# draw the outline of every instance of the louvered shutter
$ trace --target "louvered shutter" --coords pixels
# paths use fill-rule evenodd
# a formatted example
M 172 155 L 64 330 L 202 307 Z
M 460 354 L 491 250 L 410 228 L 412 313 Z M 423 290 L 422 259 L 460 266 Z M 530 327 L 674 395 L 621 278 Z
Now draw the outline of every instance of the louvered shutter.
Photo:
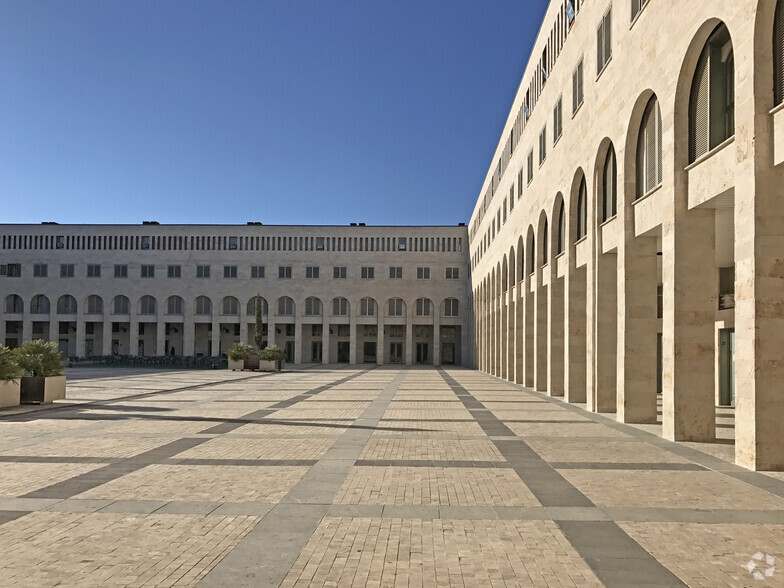
M 691 89 L 690 104 L 690 161 L 693 162 L 710 150 L 710 131 L 709 127 L 710 111 L 710 52 L 707 47 L 703 51 L 697 65 Z
M 656 136 L 655 129 L 656 123 L 655 119 L 656 105 L 655 100 L 651 100 L 645 127 L 645 165 L 646 169 L 645 188 L 646 193 L 652 189 L 656 184 Z
M 774 28 L 774 45 L 773 49 L 774 55 L 774 72 L 775 94 L 775 104 L 778 105 L 784 102 L 784 0 L 779 0 L 777 4 Z

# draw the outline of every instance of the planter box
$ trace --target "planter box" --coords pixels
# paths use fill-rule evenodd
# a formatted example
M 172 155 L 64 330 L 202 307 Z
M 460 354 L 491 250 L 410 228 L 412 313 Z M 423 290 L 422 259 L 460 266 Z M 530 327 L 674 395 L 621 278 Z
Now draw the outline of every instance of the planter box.
M 235 361 L 230 359 L 228 361 L 228 369 L 234 371 L 242 371 L 244 368 L 244 362 L 243 360 L 239 360 Z
M 56 400 L 65 399 L 66 395 L 66 376 L 43 377 L 21 377 L 21 389 L 20 400 L 21 404 L 43 404 L 51 403 Z
M 274 371 L 281 371 L 282 367 L 283 361 L 280 360 L 276 361 L 271 361 L 259 360 L 259 367 L 260 371 L 265 371 L 269 372 Z
M 20 405 L 20 395 L 21 383 L 19 379 L 15 380 L 6 380 L 0 381 L 0 408 L 15 406 Z
M 259 364 L 260 360 L 258 354 L 253 354 L 244 360 L 244 369 L 255 370 L 259 369 Z

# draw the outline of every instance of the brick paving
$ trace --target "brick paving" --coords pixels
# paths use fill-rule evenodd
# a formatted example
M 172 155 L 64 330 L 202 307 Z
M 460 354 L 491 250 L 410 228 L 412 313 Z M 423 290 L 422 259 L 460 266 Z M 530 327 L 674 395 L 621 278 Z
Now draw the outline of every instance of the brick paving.
M 673 444 L 647 432 L 480 373 L 461 369 L 359 366 L 314 367 L 275 374 L 85 369 L 69 374 L 68 400 L 51 407 L 2 410 L 0 418 L 0 586 L 422 586 L 784 586 L 784 474 L 747 472 L 720 458 L 727 453 L 717 448 Z M 769 572 L 760 581 L 751 572 Z

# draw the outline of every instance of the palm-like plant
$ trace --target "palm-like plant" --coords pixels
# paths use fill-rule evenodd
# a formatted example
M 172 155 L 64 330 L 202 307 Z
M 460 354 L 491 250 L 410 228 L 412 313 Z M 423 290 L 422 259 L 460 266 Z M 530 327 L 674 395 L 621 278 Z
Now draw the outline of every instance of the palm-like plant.
M 254 351 L 254 349 L 251 345 L 242 343 L 241 342 L 237 342 L 228 350 L 227 354 L 228 358 L 233 361 L 239 361 L 247 359 Z
M 7 380 L 14 380 L 21 375 L 21 371 L 15 360 L 14 352 L 8 348 L 0 344 L 0 381 Z
M 24 376 L 33 377 L 44 377 L 59 376 L 63 374 L 64 368 L 64 360 L 55 342 L 47 342 L 39 339 L 27 342 L 13 351 L 18 366 Z
M 284 350 L 275 345 L 273 345 L 261 350 L 260 355 L 260 359 L 264 361 L 280 361 L 285 360 L 286 355 Z

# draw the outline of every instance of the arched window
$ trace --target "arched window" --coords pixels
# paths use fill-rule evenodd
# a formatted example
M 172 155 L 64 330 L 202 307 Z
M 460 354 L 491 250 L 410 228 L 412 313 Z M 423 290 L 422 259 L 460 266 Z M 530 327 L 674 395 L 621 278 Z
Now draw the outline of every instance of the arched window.
M 587 188 L 584 176 L 583 176 L 579 189 L 577 205 L 577 239 L 578 241 L 587 235 Z
M 642 197 L 660 185 L 662 181 L 662 125 L 660 109 L 655 95 L 648 102 L 643 115 L 638 138 L 636 158 L 637 178 L 637 198 Z
M 732 42 L 726 26 L 721 24 L 714 31 L 708 39 L 699 58 L 692 83 L 689 110 L 690 162 L 694 162 L 700 157 L 716 147 L 734 134 L 734 56 Z
M 31 314 L 49 314 L 50 310 L 50 302 L 48 298 L 44 295 L 37 295 L 32 298 L 31 304 Z
M 603 195 L 602 218 L 604 222 L 617 215 L 617 194 L 616 179 L 617 175 L 616 166 L 616 157 L 614 149 L 611 144 L 604 163 L 602 189 Z
M 103 301 L 101 297 L 96 295 L 92 295 L 87 298 L 87 303 L 86 314 L 103 314 Z
M 222 314 L 228 316 L 238 316 L 240 313 L 240 304 L 238 299 L 232 296 L 228 296 L 223 298 L 222 303 Z
M 294 302 L 292 298 L 284 296 L 278 299 L 278 315 L 285 316 L 290 316 L 294 314 Z
M 565 249 L 566 223 L 565 210 L 565 204 L 563 200 L 560 205 L 559 212 L 559 219 L 557 241 L 557 254 L 563 253 Z
M 404 316 L 405 308 L 404 301 L 399 298 L 391 298 L 388 302 L 388 316 L 393 317 L 397 317 Z
M 459 303 L 457 299 L 453 298 L 447 298 L 444 302 L 444 317 L 455 317 L 459 316 Z
M 375 316 L 376 312 L 375 313 L 376 304 L 373 298 L 366 297 L 361 300 L 360 305 L 360 316 Z
M 542 261 L 541 259 L 542 267 L 548 263 L 548 237 L 549 239 L 548 222 L 546 218 L 544 221 L 542 239 L 542 245 L 541 249 L 542 253 Z
M 76 301 L 74 297 L 69 295 L 62 295 L 58 300 L 57 306 L 57 310 L 58 314 L 76 314 L 77 310 L 77 306 Z
M 535 270 L 536 266 L 535 244 L 535 240 L 536 239 L 532 238 L 530 243 L 529 252 L 529 262 L 528 266 L 531 274 L 533 274 Z
M 246 308 L 248 317 L 254 317 L 256 311 L 255 309 L 257 296 L 253 296 L 248 302 Z M 261 296 L 261 302 L 262 306 L 261 310 L 263 315 L 268 315 L 268 304 L 266 300 Z
M 167 308 L 166 312 L 170 315 L 179 315 L 183 314 L 184 302 L 182 298 L 178 296 L 170 296 L 167 300 Z
M 774 36 L 773 43 L 774 65 L 774 98 L 776 107 L 784 102 L 784 0 L 779 0 L 777 4 L 774 22 Z
M 204 296 L 198 296 L 195 301 L 195 315 L 211 315 L 212 311 L 212 306 L 211 301 L 208 297 Z
M 155 298 L 149 295 L 146 295 L 141 298 L 139 308 L 139 314 L 144 315 L 152 315 L 156 314 L 157 310 L 157 304 Z
M 310 297 L 305 300 L 305 316 L 321 316 L 322 312 L 322 305 L 320 299 L 315 297 Z
M 113 300 L 113 314 L 118 315 L 126 315 L 130 314 L 130 301 L 128 297 L 121 295 L 117 295 Z
M 419 298 L 416 302 L 416 315 L 421 317 L 426 316 L 431 316 L 431 303 L 430 299 L 426 298 Z
M 333 316 L 347 316 L 349 313 L 349 304 L 347 299 L 343 297 L 338 297 L 333 300 Z
M 5 312 L 11 314 L 19 314 L 23 313 L 24 306 L 23 301 L 21 297 L 15 294 L 11 294 L 6 297 L 5 302 Z

